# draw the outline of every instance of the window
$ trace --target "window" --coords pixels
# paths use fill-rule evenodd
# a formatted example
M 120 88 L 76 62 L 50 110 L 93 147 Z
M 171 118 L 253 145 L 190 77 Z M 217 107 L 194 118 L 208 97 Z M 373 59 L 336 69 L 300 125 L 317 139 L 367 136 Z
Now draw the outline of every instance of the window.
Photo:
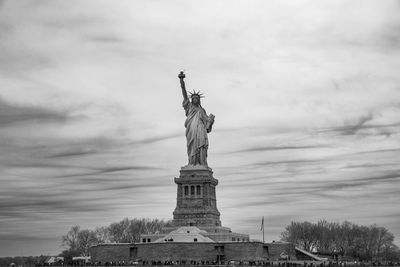
M 149 239 L 148 237 L 147 242 L 150 243 L 151 241 L 150 237 Z
M 138 252 L 138 248 L 136 247 L 130 247 L 130 257 L 131 259 L 135 259 L 137 256 Z
M 143 238 L 142 241 L 142 243 L 146 243 L 146 238 Z
M 194 242 L 197 242 L 197 238 L 194 238 Z
M 214 247 L 217 254 L 218 255 L 223 255 L 224 253 L 224 247 L 223 245 L 219 245 Z
M 190 194 L 191 192 L 191 195 L 195 195 L 195 186 L 191 186 L 190 190 L 191 190 Z
M 267 246 L 263 246 L 263 254 L 267 256 L 269 256 L 269 247 Z
M 232 241 L 236 241 L 237 240 L 233 237 L 232 236 Z
M 201 186 L 199 185 L 197 185 L 196 190 L 197 195 L 201 195 Z
M 186 197 L 189 193 L 189 188 L 190 187 L 186 186 L 184 188 L 184 194 Z

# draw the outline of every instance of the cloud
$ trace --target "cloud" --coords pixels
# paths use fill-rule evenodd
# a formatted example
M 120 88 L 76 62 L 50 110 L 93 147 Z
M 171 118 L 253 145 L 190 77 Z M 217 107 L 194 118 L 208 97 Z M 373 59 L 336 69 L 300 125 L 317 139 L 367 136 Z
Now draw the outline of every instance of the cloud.
M 372 114 L 368 114 L 368 115 L 360 117 L 358 121 L 355 125 L 348 126 L 341 130 L 345 130 L 341 133 L 343 134 L 348 135 L 354 134 L 367 122 L 372 120 L 373 119 L 373 115 Z
M 123 173 L 127 171 L 145 171 L 158 170 L 163 168 L 148 166 L 111 166 L 113 167 L 101 168 L 91 168 L 87 170 L 89 171 L 83 172 L 70 174 L 55 176 L 56 177 L 61 178 L 76 177 L 80 177 L 80 178 L 88 176 L 97 176 L 102 174 L 115 173 L 113 172 Z M 62 166 L 70 169 L 77 166 Z M 102 180 L 104 179 L 98 178 L 100 177 L 95 177 L 96 180 Z M 106 178 L 105 180 L 109 180 L 109 177 L 108 179 Z
M 69 116 L 68 112 L 54 111 L 40 107 L 25 106 L 15 105 L 8 103 L 0 97 L 0 127 L 7 126 L 11 124 L 23 122 L 39 123 L 48 122 L 55 122 L 64 123 L 68 119 L 73 119 Z
M 321 161 L 323 160 L 319 160 L 303 159 L 304 160 L 300 159 L 296 160 L 287 160 L 281 161 L 263 162 L 259 162 L 254 164 L 257 166 L 273 165 L 290 164 L 295 165 L 307 163 L 316 163 Z
M 116 43 L 120 43 L 124 42 L 124 40 L 116 36 L 112 35 L 94 35 L 90 36 L 85 37 L 90 41 L 94 42 L 107 44 Z
M 79 149 L 71 150 L 67 151 L 58 153 L 59 154 L 54 154 L 48 157 L 51 157 L 49 158 L 67 157 L 82 156 L 87 155 L 94 154 L 97 152 L 93 150 L 85 150 L 81 148 L 77 148 Z
M 400 150 L 400 148 L 392 148 L 388 149 L 378 149 L 369 151 L 365 151 L 357 152 L 357 154 L 362 154 L 377 153 L 394 152 L 399 152 Z
M 398 164 L 390 163 L 367 163 L 363 164 L 351 164 L 347 165 L 344 167 L 342 168 L 361 168 L 363 169 L 368 168 L 385 167 L 394 167 Z M 372 153 L 377 151 L 373 151 L 371 152 L 361 152 L 364 153 Z
M 397 123 L 383 124 L 373 124 L 365 125 L 365 123 L 372 120 L 372 115 L 371 117 L 361 117 L 356 124 L 337 127 L 332 127 L 328 129 L 322 129 L 317 132 L 324 133 L 330 132 L 335 133 L 342 135 L 384 135 L 389 136 L 394 133 L 397 133 L 397 129 L 400 123 L 396 122 Z
M 161 141 L 167 141 L 167 140 L 183 136 L 183 134 L 179 132 L 179 133 L 164 134 L 162 135 L 154 136 L 139 140 L 135 140 L 132 144 L 146 144 L 153 143 Z
M 319 145 L 311 145 L 303 146 L 299 145 L 301 146 L 275 146 L 261 147 L 263 146 L 251 148 L 235 151 L 232 153 L 251 152 L 267 151 L 282 150 L 295 150 L 300 149 L 298 150 L 305 149 L 309 149 L 325 147 L 327 146 Z

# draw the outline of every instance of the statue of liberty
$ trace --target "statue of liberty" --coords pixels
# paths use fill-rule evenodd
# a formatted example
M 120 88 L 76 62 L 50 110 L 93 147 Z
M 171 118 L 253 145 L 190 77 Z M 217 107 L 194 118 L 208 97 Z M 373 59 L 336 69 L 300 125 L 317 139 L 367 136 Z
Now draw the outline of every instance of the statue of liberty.
M 202 108 L 200 100 L 203 96 L 200 92 L 193 91 L 190 95 L 191 101 L 189 100 L 184 81 L 185 75 L 182 70 L 178 76 L 179 77 L 182 90 L 183 98 L 183 106 L 187 118 L 185 122 L 186 132 L 187 145 L 188 163 L 190 165 L 199 165 L 208 166 L 207 162 L 207 158 L 208 140 L 207 133 L 211 132 L 212 126 L 213 125 L 215 116 L 213 114 L 207 115 L 206 111 Z

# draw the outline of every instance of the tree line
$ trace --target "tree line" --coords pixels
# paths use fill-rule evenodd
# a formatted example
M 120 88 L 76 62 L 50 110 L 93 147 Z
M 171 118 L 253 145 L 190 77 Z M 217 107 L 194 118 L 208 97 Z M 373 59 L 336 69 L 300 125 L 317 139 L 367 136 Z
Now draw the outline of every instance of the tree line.
M 140 235 L 145 234 L 151 234 L 159 232 L 164 227 L 171 226 L 171 221 L 167 221 L 156 219 L 130 219 L 126 218 L 117 223 L 112 223 L 108 226 L 98 227 L 93 230 L 85 229 L 81 229 L 79 225 L 71 227 L 67 234 L 62 236 L 62 246 L 66 249 L 60 255 L 69 259 L 76 256 L 89 256 L 89 250 L 91 246 L 103 243 L 134 243 L 140 241 Z
M 345 221 L 340 223 L 321 220 L 316 223 L 306 222 L 292 222 L 286 226 L 284 230 L 281 234 L 281 240 L 293 243 L 298 247 L 307 251 L 327 255 L 338 255 L 350 257 L 354 259 L 374 261 L 400 261 L 400 252 L 398 247 L 394 243 L 394 236 L 388 229 L 376 225 L 364 226 Z M 164 227 L 172 226 L 171 221 L 167 221 L 156 219 L 131 219 L 125 218 L 119 222 L 113 223 L 107 226 L 98 227 L 93 230 L 85 229 L 81 229 L 78 225 L 71 227 L 67 234 L 62 236 L 62 244 L 66 249 L 59 255 L 66 257 L 66 260 L 70 259 L 75 256 L 88 256 L 90 247 L 102 243 L 139 243 L 141 234 L 153 234 L 159 232 Z
M 394 243 L 394 235 L 388 229 L 376 225 L 364 226 L 345 221 L 341 223 L 333 222 L 329 222 L 325 220 L 321 220 L 316 223 L 306 222 L 291 222 L 281 234 L 281 240 L 284 241 L 294 243 L 296 246 L 309 252 L 316 252 L 322 254 L 347 256 L 355 259 L 373 261 L 400 261 L 400 253 L 399 249 Z

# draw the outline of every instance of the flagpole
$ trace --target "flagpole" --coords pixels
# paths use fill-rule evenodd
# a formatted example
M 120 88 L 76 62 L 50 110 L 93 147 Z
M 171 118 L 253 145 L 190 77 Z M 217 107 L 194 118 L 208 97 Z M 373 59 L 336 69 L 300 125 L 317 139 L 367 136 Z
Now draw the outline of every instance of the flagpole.
M 264 227 L 265 229 L 264 224 L 264 216 L 263 219 L 263 243 L 265 243 L 265 238 L 264 235 L 265 237 L 264 232 Z
M 264 215 L 262 218 L 262 223 L 261 223 L 263 235 L 263 243 L 265 243 L 264 227 Z

